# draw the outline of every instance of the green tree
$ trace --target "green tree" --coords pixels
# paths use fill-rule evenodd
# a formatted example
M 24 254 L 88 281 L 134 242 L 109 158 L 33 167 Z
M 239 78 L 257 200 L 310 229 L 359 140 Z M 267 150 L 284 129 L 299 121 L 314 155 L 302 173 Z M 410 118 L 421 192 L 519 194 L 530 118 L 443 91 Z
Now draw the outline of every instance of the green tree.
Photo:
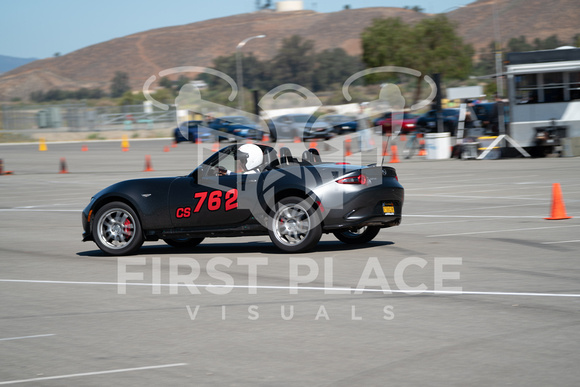
M 525 36 L 521 36 L 518 38 L 511 38 L 508 42 L 507 47 L 507 51 L 510 52 L 519 52 L 532 51 L 533 49 L 532 45 L 528 43 L 527 44 L 526 38 Z
M 162 88 L 170 89 L 173 87 L 173 83 L 168 77 L 164 76 L 159 81 L 159 86 L 164 87 Z
M 93 88 L 95 89 L 90 89 L 89 97 L 87 98 L 92 99 L 99 99 L 105 97 L 105 93 L 102 89 L 98 88 Z
M 482 48 L 479 53 L 479 58 L 477 62 L 474 67 L 474 73 L 477 75 L 489 75 L 495 73 L 495 49 L 496 45 L 495 41 L 491 41 L 486 48 Z
M 314 92 L 334 89 L 351 75 L 363 69 L 363 65 L 359 58 L 354 56 L 350 56 L 341 48 L 336 48 L 322 51 L 316 54 L 314 59 L 315 63 L 314 67 L 312 86 Z
M 362 35 L 363 51 L 363 62 L 369 67 L 374 67 L 391 65 L 409 67 L 422 72 L 418 79 L 415 95 L 415 103 L 420 98 L 424 76 L 428 74 L 440 73 L 444 77 L 450 79 L 461 79 L 468 76 L 472 66 L 471 59 L 474 53 L 473 48 L 469 45 L 464 44 L 462 38 L 457 34 L 455 25 L 442 14 L 421 20 L 414 26 L 407 25 L 399 19 L 376 19 L 371 26 L 364 30 Z
M 174 84 L 176 90 L 180 90 L 184 85 L 188 84 L 191 80 L 186 76 L 182 74 L 183 75 L 180 75 L 176 82 Z
M 282 46 L 272 61 L 272 74 L 277 84 L 290 83 L 295 83 L 310 89 L 312 83 L 312 77 L 314 69 L 314 42 L 311 40 L 306 40 L 298 35 L 294 35 L 283 40 Z
M 111 81 L 110 88 L 110 93 L 111 97 L 116 98 L 123 96 L 127 91 L 130 91 L 129 76 L 126 72 L 117 71 Z
M 408 58 L 412 53 L 413 39 L 411 26 L 405 23 L 399 18 L 389 18 L 385 19 L 375 19 L 371 25 L 364 30 L 361 37 L 363 51 L 362 60 L 366 66 L 371 68 L 390 65 L 397 66 L 404 66 L 413 67 L 408 63 Z M 374 82 L 385 79 L 385 75 L 377 74 L 368 77 L 369 82 Z
M 561 41 L 560 41 L 557 35 L 552 35 L 543 40 L 539 39 L 535 39 L 535 49 L 537 50 L 541 50 L 554 49 L 563 45 L 565 44 Z
M 235 79 L 236 69 L 236 54 L 232 54 L 228 56 L 219 56 L 213 60 L 213 68 L 217 70 L 226 74 Z M 229 86 L 226 82 L 217 76 L 205 73 L 201 73 L 203 74 L 198 75 L 197 79 L 204 81 L 210 89 L 224 89 Z

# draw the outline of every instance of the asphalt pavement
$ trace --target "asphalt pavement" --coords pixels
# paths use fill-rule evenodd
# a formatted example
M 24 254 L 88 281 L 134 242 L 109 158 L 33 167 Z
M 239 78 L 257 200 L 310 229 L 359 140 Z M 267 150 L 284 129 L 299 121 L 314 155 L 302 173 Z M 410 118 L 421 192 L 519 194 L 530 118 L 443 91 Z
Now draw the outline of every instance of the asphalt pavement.
M 81 212 L 94 194 L 111 183 L 132 178 L 186 175 L 211 151 L 186 142 L 172 148 L 170 140 L 131 141 L 129 151 L 122 151 L 121 141 L 47 144 L 47 151 L 38 151 L 38 144 L 0 145 L 0 158 L 11 175 L 0 176 L 0 385 L 84 386 L 199 385 L 240 386 L 388 386 L 478 386 L 501 385 L 528 386 L 577 386 L 580 379 L 580 253 L 580 158 L 565 158 L 481 160 L 428 160 L 419 156 L 393 164 L 406 191 L 402 225 L 381 231 L 375 240 L 361 247 L 348 246 L 325 234 L 315 251 L 296 255 L 281 254 L 266 237 L 211 238 L 196 247 L 182 250 L 157 242 L 147 242 L 137 255 L 122 258 L 103 255 L 92 242 L 81 242 Z M 562 195 L 558 203 L 572 219 L 550 220 L 554 182 L 561 185 Z M 318 144 L 334 162 L 358 157 L 344 155 L 342 143 Z M 152 172 L 145 172 L 145 157 L 150 156 Z M 298 155 L 301 144 L 286 143 Z

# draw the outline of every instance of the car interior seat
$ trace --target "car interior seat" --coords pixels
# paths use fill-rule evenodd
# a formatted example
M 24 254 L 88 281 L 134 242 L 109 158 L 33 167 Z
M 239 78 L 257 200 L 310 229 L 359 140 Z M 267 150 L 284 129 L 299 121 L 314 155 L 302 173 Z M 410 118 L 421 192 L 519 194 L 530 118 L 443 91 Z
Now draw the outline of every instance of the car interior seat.
M 321 162 L 321 158 L 318 150 L 314 148 L 310 148 L 310 149 L 304 151 L 302 155 L 302 160 L 311 164 L 315 163 L 319 163 Z
M 281 147 L 280 150 L 280 157 L 279 155 L 280 160 L 280 164 L 285 165 L 291 164 L 293 161 L 292 155 L 290 149 L 286 147 Z
M 279 163 L 277 155 L 277 151 L 275 149 L 271 148 L 272 149 L 264 149 L 264 155 L 263 168 L 260 169 L 268 168 L 272 168 L 279 164 Z

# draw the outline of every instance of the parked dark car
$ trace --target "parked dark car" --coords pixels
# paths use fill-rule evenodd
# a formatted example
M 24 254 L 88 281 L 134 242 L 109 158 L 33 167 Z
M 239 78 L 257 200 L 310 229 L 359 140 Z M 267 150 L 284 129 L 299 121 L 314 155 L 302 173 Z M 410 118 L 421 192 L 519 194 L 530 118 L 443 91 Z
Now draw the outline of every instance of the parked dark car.
M 174 139 L 176 143 L 187 141 L 196 142 L 200 141 L 202 142 L 207 141 L 211 141 L 213 136 L 211 134 L 209 129 L 204 127 L 202 121 L 194 120 L 181 122 L 178 127 L 174 129 Z
M 357 132 L 358 124 L 355 117 L 345 115 L 335 114 L 327 115 L 322 117 L 323 121 L 330 123 L 333 127 L 333 132 L 339 135 L 346 133 Z
M 226 116 L 213 119 L 209 124 L 209 128 L 218 131 L 223 132 L 223 135 L 219 133 L 219 141 L 228 140 L 235 141 L 236 137 L 246 138 L 261 141 L 263 136 L 263 132 L 259 126 L 246 117 L 242 116 Z
M 315 139 L 330 139 L 333 135 L 333 127 L 331 123 L 321 120 L 310 114 L 287 114 L 275 118 L 269 122 L 271 136 L 273 141 L 280 139 L 291 139 L 298 138 L 302 140 Z
M 442 109 L 443 131 L 446 132 L 450 132 L 452 136 L 455 134 L 457 129 L 459 117 L 459 108 L 446 108 Z M 438 130 L 437 125 L 437 110 L 432 110 L 422 115 L 417 119 L 416 126 L 422 131 L 427 133 L 431 132 L 435 132 Z

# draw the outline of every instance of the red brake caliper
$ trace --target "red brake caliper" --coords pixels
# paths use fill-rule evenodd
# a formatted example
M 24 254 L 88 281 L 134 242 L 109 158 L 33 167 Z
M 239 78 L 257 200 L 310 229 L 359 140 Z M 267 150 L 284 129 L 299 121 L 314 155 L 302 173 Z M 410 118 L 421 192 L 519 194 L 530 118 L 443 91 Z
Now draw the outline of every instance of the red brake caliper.
M 124 233 L 128 236 L 126 237 L 130 237 L 132 233 L 130 227 L 132 223 L 131 222 L 129 219 L 126 219 L 124 223 Z

